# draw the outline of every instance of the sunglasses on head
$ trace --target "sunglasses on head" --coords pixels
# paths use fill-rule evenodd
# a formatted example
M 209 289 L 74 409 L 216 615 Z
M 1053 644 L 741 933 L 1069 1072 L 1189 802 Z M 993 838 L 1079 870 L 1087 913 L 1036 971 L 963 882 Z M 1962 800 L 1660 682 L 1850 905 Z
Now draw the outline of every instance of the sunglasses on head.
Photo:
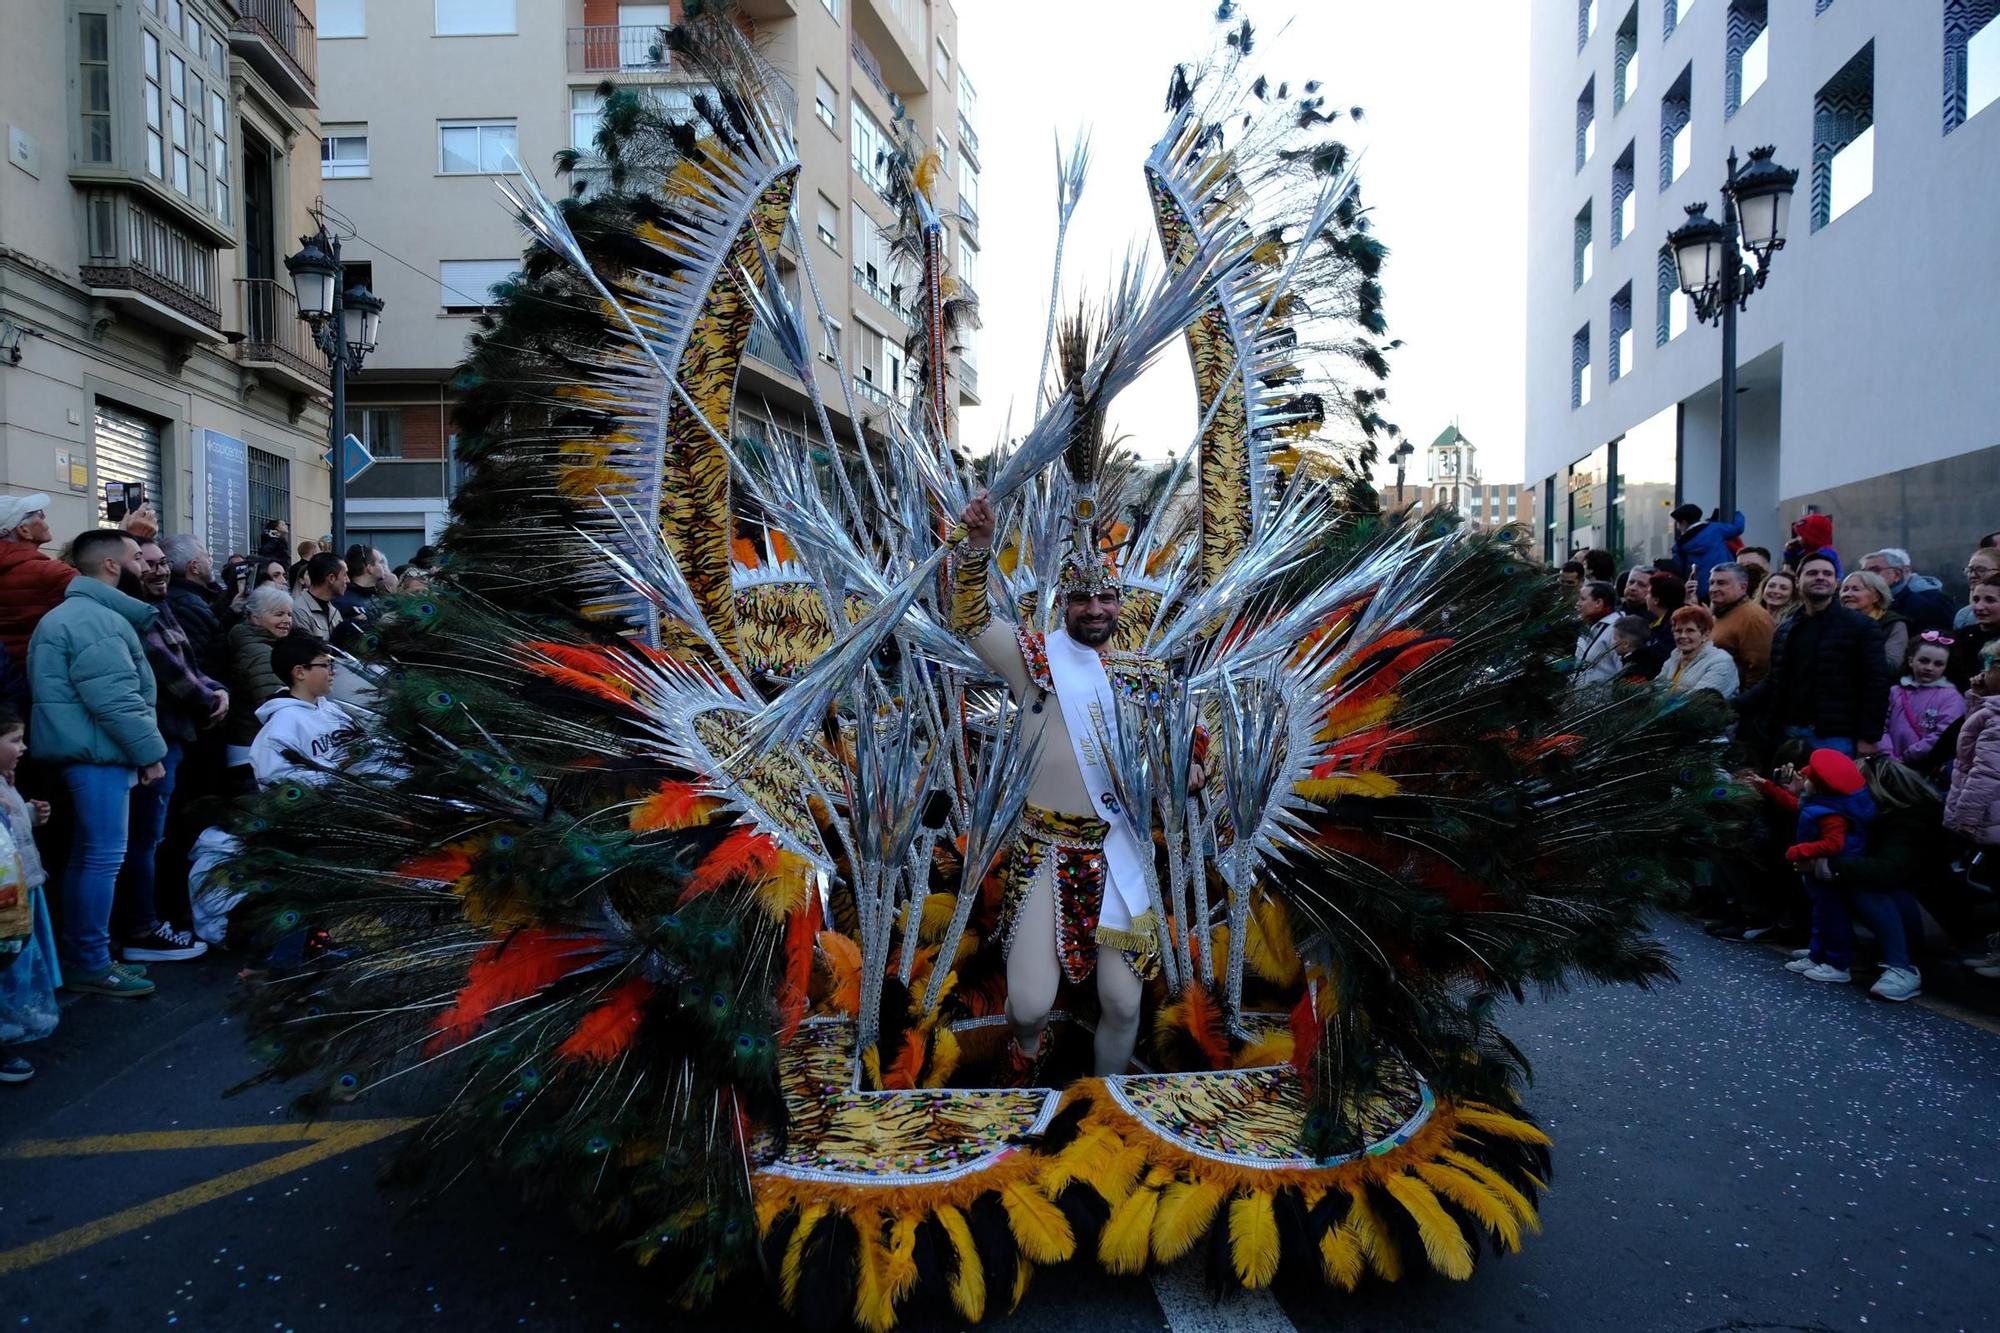
M 1923 631 L 1919 636 L 1920 641 L 1929 644 L 1945 647 L 1951 647 L 1955 642 L 1955 638 L 1937 630 Z

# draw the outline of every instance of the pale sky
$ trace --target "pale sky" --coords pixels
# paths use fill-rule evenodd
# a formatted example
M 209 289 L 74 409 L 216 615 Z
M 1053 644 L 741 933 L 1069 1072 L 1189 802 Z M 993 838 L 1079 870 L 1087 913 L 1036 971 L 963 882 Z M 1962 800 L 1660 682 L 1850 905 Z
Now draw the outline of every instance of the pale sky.
M 1262 0 L 1242 8 L 1260 34 L 1251 64 L 1277 78 L 1322 80 L 1330 105 L 1364 107 L 1366 119 L 1333 128 L 1366 155 L 1361 167 L 1362 194 L 1390 256 L 1383 275 L 1389 332 L 1406 343 L 1392 358 L 1387 414 L 1421 447 L 1455 418 L 1475 445 L 1486 481 L 1519 481 L 1523 464 L 1527 65 L 1526 0 Z M 963 443 L 979 449 L 1027 421 L 1043 341 L 1054 241 L 1054 137 L 1090 130 L 1092 170 L 1066 246 L 1063 279 L 1067 299 L 1102 293 L 1131 239 L 1144 238 L 1157 257 L 1142 175 L 1144 157 L 1164 126 L 1164 94 L 1173 64 L 1205 53 L 1216 36 L 1213 0 L 1080 0 L 1027 8 L 1011 0 L 959 0 L 961 58 L 977 89 L 981 171 L 978 369 L 983 405 L 962 413 Z M 1150 456 L 1184 447 L 1196 423 L 1186 357 L 1179 350 L 1112 408 L 1111 421 Z

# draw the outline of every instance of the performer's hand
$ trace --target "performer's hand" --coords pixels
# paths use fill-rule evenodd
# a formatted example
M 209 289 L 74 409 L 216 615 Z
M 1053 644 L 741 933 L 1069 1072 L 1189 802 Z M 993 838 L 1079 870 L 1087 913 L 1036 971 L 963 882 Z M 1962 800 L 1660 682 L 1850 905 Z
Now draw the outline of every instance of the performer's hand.
M 31 823 L 35 826 L 46 825 L 51 817 L 52 809 L 48 800 L 36 799 L 29 802 L 31 813 Z
M 982 491 L 971 500 L 959 519 L 967 531 L 966 544 L 976 548 L 990 547 L 994 534 L 995 520 L 986 492 Z
M 1205 766 L 1199 763 L 1190 766 L 1188 787 L 1189 795 L 1197 794 L 1202 791 L 1205 786 L 1206 778 Z

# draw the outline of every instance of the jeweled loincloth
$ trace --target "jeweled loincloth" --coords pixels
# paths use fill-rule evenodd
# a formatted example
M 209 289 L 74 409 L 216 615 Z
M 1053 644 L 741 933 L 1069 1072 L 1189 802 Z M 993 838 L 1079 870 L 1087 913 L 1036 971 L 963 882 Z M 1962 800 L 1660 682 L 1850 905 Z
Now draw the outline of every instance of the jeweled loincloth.
M 1010 855 L 1002 914 L 1003 947 L 1011 954 L 1022 906 L 1041 875 L 1050 877 L 1055 909 L 1056 951 L 1063 976 L 1072 983 L 1082 983 L 1094 973 L 1099 945 L 1127 952 L 1140 976 L 1148 975 L 1142 961 L 1152 950 L 1152 937 L 1144 921 L 1128 931 L 1113 931 L 1098 924 L 1105 891 L 1106 862 L 1103 845 L 1110 826 L 1102 818 L 1054 811 L 1031 805 L 1024 807 L 1021 832 Z

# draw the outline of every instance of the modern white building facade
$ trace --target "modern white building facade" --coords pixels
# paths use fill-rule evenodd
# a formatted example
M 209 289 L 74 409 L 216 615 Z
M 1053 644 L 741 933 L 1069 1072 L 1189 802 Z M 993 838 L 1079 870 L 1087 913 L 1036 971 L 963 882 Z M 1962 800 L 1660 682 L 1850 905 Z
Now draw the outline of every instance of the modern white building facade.
M 1808 505 L 1832 514 L 1843 553 L 1900 545 L 1949 582 L 1979 535 L 2000 527 L 2000 0 L 1535 0 L 1532 15 L 1529 286 L 1527 294 L 1527 476 L 1541 480 L 1544 557 L 1597 545 L 1634 560 L 1663 554 L 1671 535 L 1666 511 L 1683 499 L 1711 509 L 1718 499 L 1720 331 L 1694 321 L 1661 245 L 1701 200 L 1719 219 L 1727 155 L 1767 144 L 1800 175 L 1785 246 L 1739 320 L 1739 498 L 1750 542 L 1777 549 Z

